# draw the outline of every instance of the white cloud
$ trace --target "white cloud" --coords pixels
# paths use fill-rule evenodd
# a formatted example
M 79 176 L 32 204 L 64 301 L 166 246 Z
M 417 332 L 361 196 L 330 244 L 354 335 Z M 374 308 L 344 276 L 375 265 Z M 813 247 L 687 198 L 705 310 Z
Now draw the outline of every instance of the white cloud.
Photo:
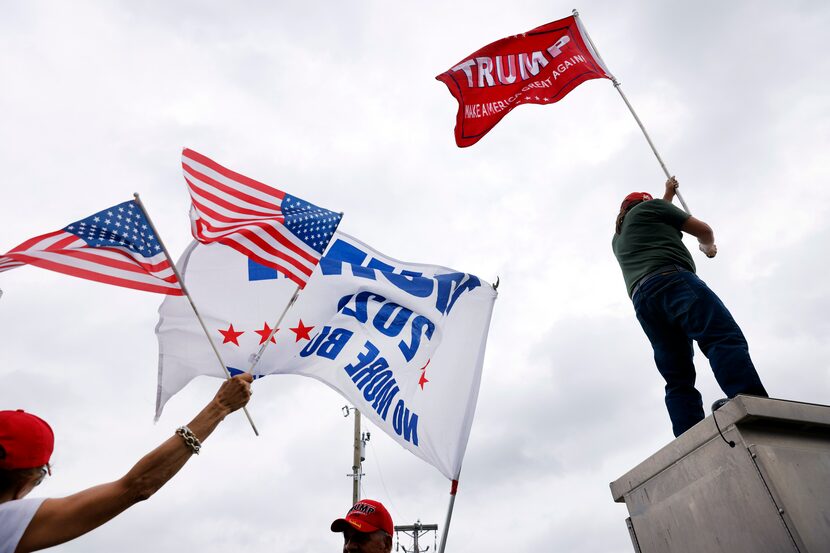
M 477 2 L 398 4 L 368 1 L 345 3 L 178 3 L 11 2 L 0 22 L 0 105 L 1 225 L 3 250 L 140 192 L 175 256 L 191 239 L 178 153 L 187 145 L 239 171 L 346 214 L 342 228 L 396 258 L 447 265 L 501 281 L 477 408 L 447 549 L 460 552 L 480 550 L 630 552 L 623 505 L 613 504 L 607 484 L 671 439 L 660 382 L 609 247 L 619 200 L 632 189 L 661 193 L 664 176 L 631 117 L 608 81 L 590 81 L 556 105 L 520 107 L 474 147 L 459 151 L 451 138 L 457 104 L 434 76 L 483 44 L 569 14 L 570 4 Z M 818 3 L 640 3 L 591 2 L 580 10 L 592 37 L 642 119 L 694 213 L 714 227 L 721 251 L 715 261 L 696 257 L 701 275 L 729 306 L 747 334 L 756 364 L 772 396 L 823 403 L 830 392 L 830 349 L 824 344 L 827 333 L 828 147 L 828 8 Z M 218 382 L 199 379 L 172 400 L 159 425 L 153 425 L 157 353 L 153 332 L 159 298 L 25 267 L 0 276 L 0 406 L 42 413 L 57 431 L 56 472 L 38 492 L 57 496 L 119 476 L 211 398 Z M 342 542 L 327 526 L 350 506 L 351 419 L 341 418 L 341 398 L 318 383 L 288 376 L 259 380 L 250 409 L 264 435 L 255 439 L 241 414 L 230 417 L 189 465 L 157 496 L 60 551 L 228 550 L 267 551 L 338 550 Z M 397 523 L 444 522 L 448 482 L 372 428 L 364 490 L 391 505 Z M 707 404 L 721 395 L 702 355 L 697 355 L 700 387 Z

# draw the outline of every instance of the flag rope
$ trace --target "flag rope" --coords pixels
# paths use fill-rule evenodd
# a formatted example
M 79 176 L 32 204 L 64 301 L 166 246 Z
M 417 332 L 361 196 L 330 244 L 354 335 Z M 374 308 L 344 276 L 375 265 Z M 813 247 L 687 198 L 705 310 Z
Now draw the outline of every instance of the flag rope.
M 640 119 L 626 96 L 621 89 L 621 83 L 612 75 L 612 83 L 633 116 L 659 163 L 667 179 L 672 177 Z M 584 34 L 594 52 L 604 65 L 606 65 L 589 35 L 579 16 L 578 12 L 575 8 L 572 12 L 578 23 L 580 29 Z M 679 191 L 675 188 L 675 193 L 685 211 L 690 215 L 692 214 Z
M 138 193 L 133 193 L 135 201 L 144 213 L 145 217 L 173 271 L 201 326 L 227 378 L 230 379 L 231 375 L 206 326 L 177 268 L 150 217 L 143 203 L 140 199 Z M 259 437 L 259 433 L 247 409 L 244 405 L 242 409 L 246 416 L 255 434 Z

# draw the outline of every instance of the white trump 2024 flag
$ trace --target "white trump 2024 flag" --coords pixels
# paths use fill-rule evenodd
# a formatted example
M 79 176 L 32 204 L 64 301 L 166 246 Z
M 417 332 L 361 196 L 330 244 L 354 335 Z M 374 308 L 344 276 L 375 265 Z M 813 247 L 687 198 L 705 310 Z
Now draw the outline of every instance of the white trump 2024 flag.
M 477 402 L 485 345 L 496 293 L 491 285 L 472 275 L 438 266 L 406 263 L 389 258 L 348 235 L 338 232 L 293 307 L 289 310 L 254 371 L 255 375 L 286 373 L 310 376 L 335 389 L 398 443 L 431 464 L 449 479 L 458 479 Z M 198 245 L 192 243 L 178 263 L 186 284 L 231 372 L 246 371 L 296 288 L 294 283 L 223 245 Z M 198 374 L 225 377 L 185 297 L 168 297 L 162 302 L 157 330 L 160 354 L 157 419 L 167 400 Z

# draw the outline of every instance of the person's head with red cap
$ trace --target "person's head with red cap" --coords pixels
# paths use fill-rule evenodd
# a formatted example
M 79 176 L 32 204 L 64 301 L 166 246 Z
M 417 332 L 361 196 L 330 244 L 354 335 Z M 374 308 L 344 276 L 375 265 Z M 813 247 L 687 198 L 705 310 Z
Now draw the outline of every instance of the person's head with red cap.
M 331 525 L 331 532 L 342 532 L 344 539 L 343 553 L 390 553 L 392 549 L 392 536 L 394 529 L 392 519 L 388 511 L 380 502 L 368 499 L 364 499 L 357 502 L 349 511 L 345 517 L 336 519 Z
M 22 498 L 41 482 L 50 469 L 49 464 L 54 445 L 54 435 L 50 426 L 38 417 L 20 410 L 0 410 L 0 501 Z
M 647 192 L 632 192 L 625 197 L 621 205 L 621 210 L 627 210 L 640 202 L 652 200 L 653 196 Z
M 653 199 L 652 195 L 646 192 L 632 192 L 625 197 L 621 204 L 619 213 L 616 222 L 616 234 L 620 234 L 623 220 L 630 209 L 639 204 Z

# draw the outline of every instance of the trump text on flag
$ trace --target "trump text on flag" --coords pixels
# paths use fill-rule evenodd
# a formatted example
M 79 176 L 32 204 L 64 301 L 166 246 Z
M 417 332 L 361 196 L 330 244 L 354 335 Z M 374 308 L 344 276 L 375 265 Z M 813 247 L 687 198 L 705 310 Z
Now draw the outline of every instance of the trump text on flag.
M 496 41 L 473 53 L 436 78 L 445 83 L 459 104 L 455 132 L 456 141 L 459 147 L 470 146 L 479 140 L 513 108 L 524 103 L 547 104 L 559 101 L 579 84 L 591 79 L 612 77 L 583 36 L 580 26 L 573 16 L 537 28 L 525 33 Z

